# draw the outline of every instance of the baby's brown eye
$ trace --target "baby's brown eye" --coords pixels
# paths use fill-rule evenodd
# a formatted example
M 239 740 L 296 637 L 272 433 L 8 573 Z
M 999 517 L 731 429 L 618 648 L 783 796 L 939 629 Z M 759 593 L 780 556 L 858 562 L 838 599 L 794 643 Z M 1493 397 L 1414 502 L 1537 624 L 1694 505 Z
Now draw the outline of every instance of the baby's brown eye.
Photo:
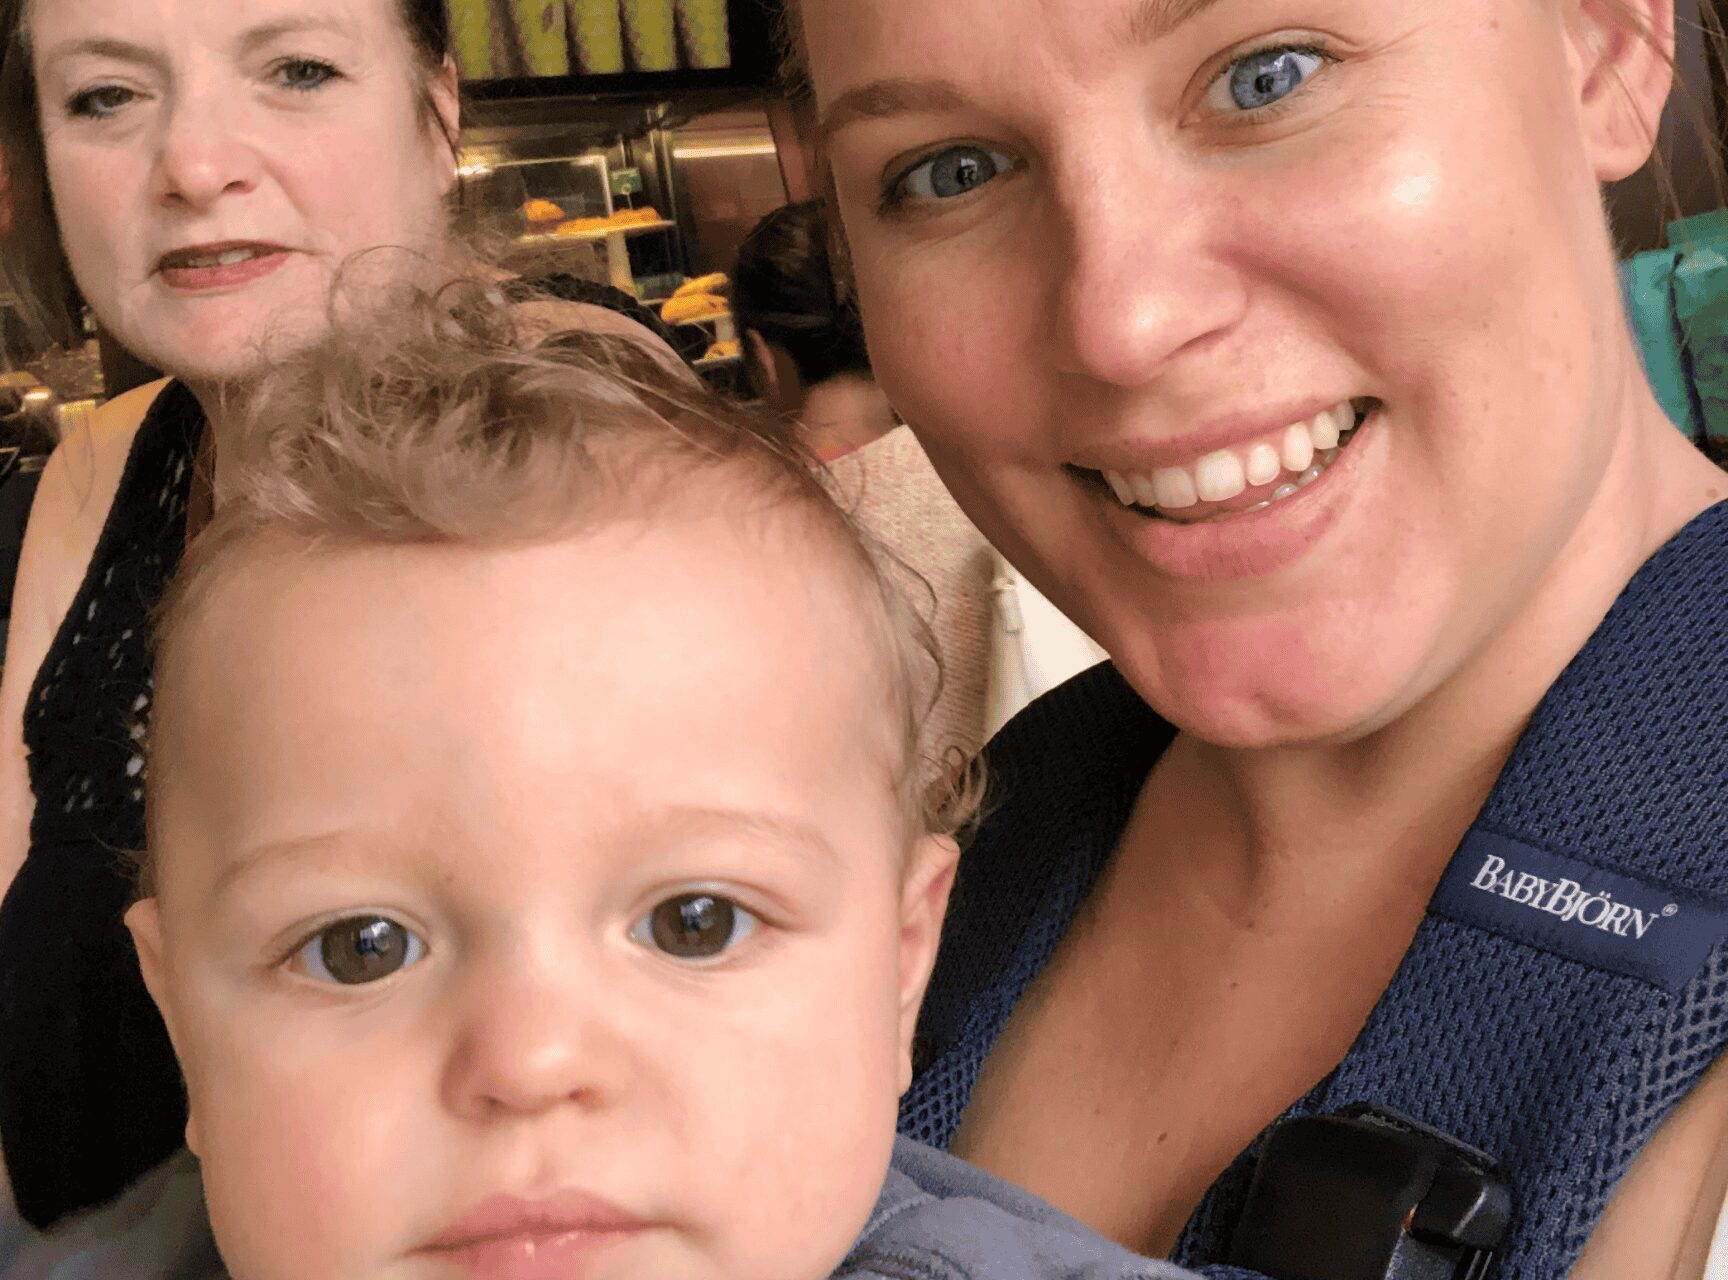
M 686 960 L 712 960 L 739 943 L 753 931 L 756 925 L 755 917 L 745 909 L 729 899 L 711 894 L 695 893 L 671 898 L 657 905 L 632 931 L 633 937 L 675 959 Z
M 363 916 L 340 920 L 326 927 L 307 941 L 297 954 L 297 960 L 307 975 L 317 980 L 351 986 L 377 982 L 418 962 L 425 953 L 425 943 L 409 929 L 384 917 Z

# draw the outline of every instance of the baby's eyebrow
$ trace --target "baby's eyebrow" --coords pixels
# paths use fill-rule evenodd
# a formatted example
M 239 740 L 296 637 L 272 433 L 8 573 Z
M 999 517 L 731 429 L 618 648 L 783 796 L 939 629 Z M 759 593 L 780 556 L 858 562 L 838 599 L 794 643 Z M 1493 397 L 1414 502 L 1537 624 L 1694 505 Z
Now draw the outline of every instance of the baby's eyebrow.
M 838 854 L 823 833 L 813 825 L 794 817 L 769 810 L 702 805 L 675 805 L 663 811 L 657 824 L 676 835 L 743 837 L 808 853 L 832 861 L 838 859 Z
M 213 898 L 219 898 L 233 891 L 238 884 L 267 867 L 339 853 L 345 849 L 357 851 L 362 848 L 375 853 L 382 839 L 375 833 L 353 828 L 344 828 L 315 834 L 268 841 L 244 847 L 217 876 L 212 892 Z

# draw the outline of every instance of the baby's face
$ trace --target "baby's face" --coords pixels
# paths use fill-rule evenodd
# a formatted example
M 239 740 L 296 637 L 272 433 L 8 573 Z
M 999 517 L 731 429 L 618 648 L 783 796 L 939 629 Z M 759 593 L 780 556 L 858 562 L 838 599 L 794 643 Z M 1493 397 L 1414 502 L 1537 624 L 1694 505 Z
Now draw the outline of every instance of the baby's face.
M 469 1276 L 500 1280 L 818 1280 L 837 1263 L 869 1214 L 886 1167 L 915 1008 L 928 972 L 950 867 L 943 841 L 911 841 L 890 780 L 897 756 L 883 660 L 856 587 L 807 530 L 737 529 L 721 517 L 613 527 L 548 545 L 498 550 L 403 548 L 257 557 L 223 581 L 179 642 L 159 710 L 151 803 L 159 893 L 129 917 L 184 1067 L 213 1223 L 236 1280 L 378 1280 Z

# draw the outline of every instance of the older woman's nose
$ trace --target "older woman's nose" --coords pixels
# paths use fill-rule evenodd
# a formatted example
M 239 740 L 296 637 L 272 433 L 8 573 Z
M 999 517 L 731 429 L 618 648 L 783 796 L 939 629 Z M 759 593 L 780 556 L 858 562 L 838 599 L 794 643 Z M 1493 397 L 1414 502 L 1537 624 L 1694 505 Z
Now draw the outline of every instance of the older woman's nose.
M 1049 242 L 1058 247 L 1056 352 L 1063 371 L 1124 388 L 1143 386 L 1159 378 L 1171 363 L 1228 332 L 1246 310 L 1247 289 L 1239 272 L 1221 253 L 1205 222 L 1202 203 L 1151 172 L 1113 175 L 1107 174 L 1065 194 L 1056 207 L 1060 226 Z
M 629 1071 L 627 1035 L 620 1027 L 615 1005 L 602 987 L 572 972 L 569 966 L 547 966 L 538 970 L 475 979 L 474 988 L 463 1001 L 446 1074 L 447 1105 L 458 1114 L 477 1119 L 535 1115 L 567 1104 L 594 1111 L 615 1102 Z
M 244 134 L 242 121 L 237 120 L 232 109 L 225 111 L 220 101 L 193 100 L 175 104 L 164 116 L 159 147 L 156 180 L 159 198 L 163 203 L 203 211 L 225 195 L 250 193 L 257 185 L 262 165 L 258 152 Z

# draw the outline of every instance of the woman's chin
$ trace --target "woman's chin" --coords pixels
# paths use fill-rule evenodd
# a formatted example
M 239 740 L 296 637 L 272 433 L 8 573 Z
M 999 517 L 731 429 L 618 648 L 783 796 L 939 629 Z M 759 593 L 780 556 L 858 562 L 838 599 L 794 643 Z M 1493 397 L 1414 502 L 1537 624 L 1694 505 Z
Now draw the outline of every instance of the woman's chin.
M 269 323 L 241 323 L 170 330 L 153 335 L 140 335 L 136 346 L 121 339 L 135 354 L 165 373 L 195 386 L 250 381 L 284 359 L 308 350 L 328 331 L 325 313 L 309 311 L 301 316 L 273 316 Z
M 1293 705 L 1289 697 L 1221 696 L 1218 690 L 1205 690 L 1189 696 L 1165 695 L 1171 709 L 1160 713 L 1182 731 L 1212 745 L 1232 750 L 1262 750 L 1347 743 L 1371 733 L 1375 718 L 1369 710 L 1331 704 L 1319 706 Z
M 1253 662 L 1232 661 L 1219 647 L 1200 646 L 1185 655 L 1166 647 L 1138 662 L 1133 654 L 1116 657 L 1118 668 L 1152 708 L 1178 728 L 1216 746 L 1233 749 L 1260 749 L 1341 744 L 1359 740 L 1395 719 L 1404 706 L 1410 681 L 1400 678 L 1387 653 L 1364 654 L 1356 661 L 1319 660 L 1312 647 L 1296 645 L 1272 648 Z

